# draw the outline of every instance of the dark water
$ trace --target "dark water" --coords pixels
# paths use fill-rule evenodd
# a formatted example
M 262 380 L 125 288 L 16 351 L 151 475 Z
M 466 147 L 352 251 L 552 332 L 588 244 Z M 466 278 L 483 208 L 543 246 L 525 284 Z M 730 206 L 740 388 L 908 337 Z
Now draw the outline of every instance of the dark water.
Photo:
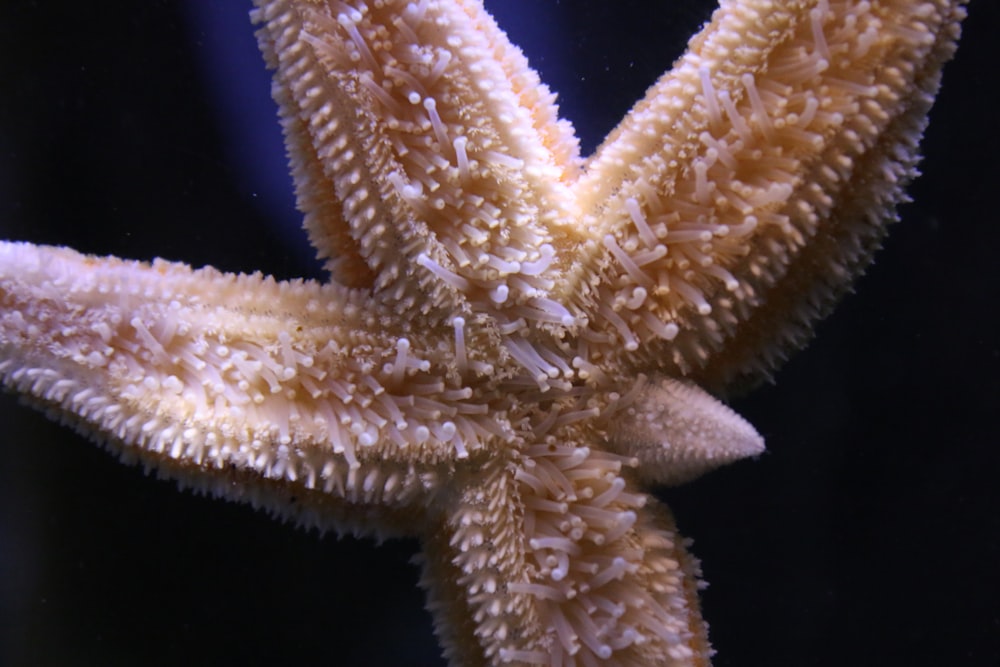
M 995 573 L 1000 557 L 1000 429 L 993 414 L 1000 401 L 1000 261 L 1000 142 L 997 129 L 1000 8 L 990 0 L 974 0 L 958 57 L 949 67 L 924 145 L 923 174 L 877 262 L 804 350 L 779 373 L 776 382 L 735 403 L 766 437 L 770 453 L 665 494 L 712 584 L 702 599 L 721 665 L 1000 664 L 1000 618 Z M 172 484 L 149 479 L 4 396 L 0 403 L 0 658 L 4 665 L 267 664 L 442 665 L 409 558 L 416 545 L 320 538 L 276 523 L 246 508 L 178 493 Z M 262 270 L 282 276 L 316 275 L 294 211 L 273 109 L 242 1 L 73 4 L 9 1 L 0 29 L 0 236 L 146 259 L 156 255 L 233 270 Z M 504 2 L 499 20 L 556 91 L 586 146 L 592 148 L 675 57 L 710 10 L 710 2 Z

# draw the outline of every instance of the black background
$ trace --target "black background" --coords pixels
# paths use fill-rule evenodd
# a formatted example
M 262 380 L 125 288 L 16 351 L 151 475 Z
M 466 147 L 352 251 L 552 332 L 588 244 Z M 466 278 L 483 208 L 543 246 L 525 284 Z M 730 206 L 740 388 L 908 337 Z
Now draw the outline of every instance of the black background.
M 768 454 L 659 495 L 671 505 L 712 583 L 702 599 L 719 665 L 999 665 L 1000 661 L 1000 592 L 995 575 L 1000 558 L 1000 433 L 995 414 L 1000 394 L 1000 278 L 998 94 L 1000 7 L 991 0 L 973 0 L 958 57 L 950 64 L 924 145 L 923 176 L 909 189 L 913 198 L 873 266 L 831 318 L 817 328 L 815 341 L 782 369 L 775 382 L 733 403 L 767 437 Z M 409 558 L 416 545 L 406 541 L 383 544 L 300 532 L 240 506 L 177 492 L 173 484 L 148 478 L 5 396 L 0 404 L 0 665 L 336 664 L 345 665 L 443 665 Z M 318 275 L 297 224 L 266 81 L 241 1 L 54 3 L 8 0 L 0 31 L 0 237 L 72 246 L 88 252 L 148 259 L 154 256 L 281 276 Z M 498 18 L 553 88 L 589 151 L 674 58 L 712 9 L 707 2 L 536 2 L 500 2 Z

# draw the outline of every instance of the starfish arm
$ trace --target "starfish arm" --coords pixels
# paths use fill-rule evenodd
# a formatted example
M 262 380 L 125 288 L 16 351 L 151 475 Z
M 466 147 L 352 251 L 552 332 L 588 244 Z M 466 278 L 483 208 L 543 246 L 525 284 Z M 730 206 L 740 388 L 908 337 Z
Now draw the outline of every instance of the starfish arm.
M 297 519 L 325 527 L 359 528 L 382 513 L 387 521 L 428 500 L 451 460 L 475 454 L 487 439 L 486 430 L 470 422 L 486 411 L 468 389 L 458 386 L 432 336 L 406 338 L 385 312 L 348 289 L 300 281 L 285 283 L 256 276 L 237 276 L 160 261 L 151 264 L 87 257 L 70 250 L 4 242 L 0 247 L 0 376 L 4 386 L 22 393 L 120 452 L 124 459 L 140 462 L 186 484 L 269 506 L 280 513 L 297 508 Z
M 403 310 L 414 308 L 448 318 L 471 311 L 508 312 L 507 321 L 522 316 L 551 317 L 537 299 L 552 288 L 556 244 L 575 231 L 565 223 L 571 201 L 566 183 L 575 173 L 577 148 L 568 124 L 557 121 L 553 97 L 478 2 L 431 1 L 425 2 L 308 2 L 301 0 L 260 0 L 253 19 L 262 26 L 257 35 L 269 65 L 276 70 L 274 94 L 279 105 L 302 211 L 311 237 L 339 282 L 368 287 Z
M 428 590 L 428 604 L 449 663 L 456 666 L 517 664 L 550 665 L 602 664 L 695 666 L 707 664 L 711 652 L 698 608 L 699 570 L 665 507 L 632 486 L 629 467 L 636 462 L 565 439 L 586 437 L 582 431 L 571 429 L 550 435 L 546 442 L 486 463 L 473 474 L 461 474 L 452 480 L 458 489 L 453 507 L 424 538 L 422 583 Z
M 693 383 L 667 378 L 648 380 L 641 375 L 639 381 L 626 400 L 627 406 L 608 417 L 606 429 L 609 450 L 638 460 L 637 474 L 644 483 L 673 485 L 686 482 L 714 469 L 743 458 L 759 455 L 764 451 L 764 440 L 748 422 L 728 407 Z
M 586 225 L 596 232 L 564 294 L 590 317 L 593 338 L 611 341 L 603 350 L 612 365 L 622 362 L 691 378 L 714 388 L 767 373 L 808 336 L 810 325 L 827 311 L 871 259 L 907 183 L 916 173 L 917 148 L 943 65 L 953 52 L 964 12 L 962 0 L 859 2 L 851 0 L 725 2 L 673 70 L 658 82 L 600 148 L 577 186 Z

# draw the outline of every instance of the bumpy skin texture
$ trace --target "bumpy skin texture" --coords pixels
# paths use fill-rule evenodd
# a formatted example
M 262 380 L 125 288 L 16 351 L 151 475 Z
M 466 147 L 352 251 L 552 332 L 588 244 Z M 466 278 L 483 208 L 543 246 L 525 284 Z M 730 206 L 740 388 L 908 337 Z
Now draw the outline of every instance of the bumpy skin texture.
M 552 97 L 480 5 L 469 2 L 258 2 L 259 42 L 271 68 L 305 226 L 332 274 L 329 284 L 283 282 L 161 262 L 148 265 L 20 244 L 0 244 L 0 375 L 5 383 L 121 453 L 189 485 L 259 504 L 309 525 L 376 535 L 415 534 L 425 542 L 425 583 L 446 655 L 455 664 L 707 664 L 711 653 L 697 603 L 698 572 L 665 510 L 639 484 L 682 482 L 720 464 L 762 452 L 762 440 L 748 424 L 697 386 L 720 388 L 766 375 L 866 265 L 914 168 L 916 147 L 943 63 L 954 49 L 962 2 L 725 2 L 674 69 L 657 83 L 588 161 L 580 161 L 570 127 L 558 121 Z

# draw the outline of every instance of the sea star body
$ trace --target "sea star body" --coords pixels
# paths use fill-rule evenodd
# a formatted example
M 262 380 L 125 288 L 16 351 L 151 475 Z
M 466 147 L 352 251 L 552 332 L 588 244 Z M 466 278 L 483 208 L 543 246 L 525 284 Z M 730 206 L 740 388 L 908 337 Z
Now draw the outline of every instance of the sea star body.
M 532 78 L 486 16 L 447 4 L 412 7 L 392 16 L 343 10 L 330 16 L 278 2 L 263 9 L 265 51 L 278 70 L 279 92 L 307 223 L 316 245 L 331 254 L 336 286 L 279 285 L 255 278 L 238 279 L 161 264 L 150 269 L 109 261 L 97 264 L 68 252 L 7 246 L 6 381 L 89 421 L 127 445 L 142 442 L 139 458 L 171 474 L 236 497 L 250 497 L 324 527 L 415 532 L 427 540 L 428 582 L 446 645 L 457 662 L 611 660 L 623 664 L 703 661 L 707 652 L 694 598 L 694 571 L 665 516 L 630 481 L 680 481 L 717 462 L 760 451 L 760 440 L 747 425 L 693 386 L 666 376 L 691 377 L 715 387 L 772 365 L 865 260 L 879 234 L 875 219 L 899 195 L 938 66 L 949 52 L 958 9 L 925 5 L 912 17 L 900 7 L 848 19 L 837 2 L 771 16 L 753 3 L 726 8 L 686 62 L 631 117 L 578 181 L 571 143 Z M 886 81 L 833 67 L 837 55 L 875 63 Z M 756 20 L 785 38 L 754 46 Z M 96 391 L 81 368 L 108 368 Z M 800 85 L 822 75 L 822 98 Z M 75 296 L 61 303 L 47 291 L 55 284 Z M 747 48 L 746 64 L 721 55 Z M 872 26 L 896 18 L 900 23 L 884 32 Z M 316 71 L 332 72 L 333 84 L 317 80 Z

